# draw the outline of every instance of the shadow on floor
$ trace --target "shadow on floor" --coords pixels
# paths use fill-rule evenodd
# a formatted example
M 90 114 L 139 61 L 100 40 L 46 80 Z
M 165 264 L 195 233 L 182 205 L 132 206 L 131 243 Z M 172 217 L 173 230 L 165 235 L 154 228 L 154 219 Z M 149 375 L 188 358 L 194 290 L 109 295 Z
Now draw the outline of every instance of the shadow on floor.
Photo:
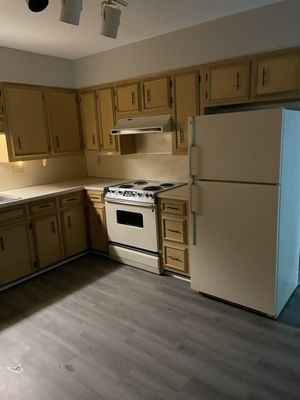
M 298 286 L 293 295 L 280 315 L 278 321 L 286 325 L 300 329 L 300 286 Z
M 89 254 L 70 262 L 64 265 L 46 272 L 29 280 L 16 285 L 0 293 L 0 331 L 3 330 L 42 309 L 88 285 L 119 269 L 121 265 L 105 257 L 94 254 Z

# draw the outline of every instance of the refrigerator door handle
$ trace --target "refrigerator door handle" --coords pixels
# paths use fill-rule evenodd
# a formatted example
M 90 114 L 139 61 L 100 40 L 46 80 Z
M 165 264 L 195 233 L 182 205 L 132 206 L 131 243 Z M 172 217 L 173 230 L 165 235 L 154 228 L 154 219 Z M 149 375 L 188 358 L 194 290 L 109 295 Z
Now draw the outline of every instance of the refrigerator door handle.
M 192 245 L 196 245 L 196 215 L 200 213 L 199 194 L 199 190 L 197 185 L 193 183 L 191 183 L 189 188 L 190 190 L 190 200 L 191 220 L 191 227 L 192 231 L 191 238 L 191 243 Z
M 190 148 L 190 178 L 193 178 L 198 176 L 199 174 L 199 165 L 198 160 L 199 162 L 199 156 L 200 150 L 199 146 L 192 145 Z

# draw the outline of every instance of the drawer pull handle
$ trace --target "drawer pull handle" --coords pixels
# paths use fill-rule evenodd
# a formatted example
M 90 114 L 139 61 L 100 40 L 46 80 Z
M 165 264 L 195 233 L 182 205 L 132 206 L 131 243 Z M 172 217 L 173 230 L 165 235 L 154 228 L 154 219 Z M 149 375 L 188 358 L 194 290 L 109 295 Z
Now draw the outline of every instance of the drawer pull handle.
M 151 101 L 151 93 L 150 89 L 147 89 L 146 93 L 147 97 L 147 102 L 150 103 Z
M 176 207 L 167 206 L 166 209 L 180 211 L 180 209 Z
M 177 230 L 171 229 L 168 228 L 167 230 L 172 233 L 180 234 L 183 233 Z
M 239 90 L 240 88 L 240 76 L 239 72 L 237 72 L 236 77 L 236 90 Z
M 52 220 L 51 225 L 51 230 L 54 235 L 56 233 L 55 224 Z
M 1 235 L 0 242 L 1 250 L 4 251 L 5 250 L 4 239 Z
M 41 205 L 40 204 L 39 209 L 47 208 L 51 207 L 51 204 L 46 204 L 45 205 Z
M 90 196 L 88 197 L 92 200 L 101 200 L 101 197 L 94 196 Z
M 182 262 L 182 260 L 176 257 L 170 256 L 170 259 L 174 261 L 181 262 Z
M 262 70 L 262 86 L 264 87 L 266 83 L 266 70 L 264 67 Z
M 67 202 L 75 201 L 79 199 L 80 198 L 69 198 L 71 199 L 67 199 Z
M 132 102 L 132 105 L 136 104 L 135 103 L 135 93 L 136 92 L 132 91 L 132 100 L 131 98 Z

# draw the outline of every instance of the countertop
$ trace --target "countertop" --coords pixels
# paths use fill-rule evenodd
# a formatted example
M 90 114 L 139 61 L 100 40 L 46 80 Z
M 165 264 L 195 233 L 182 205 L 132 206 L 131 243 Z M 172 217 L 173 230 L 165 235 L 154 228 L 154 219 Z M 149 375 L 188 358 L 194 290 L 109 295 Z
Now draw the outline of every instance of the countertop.
M 12 196 L 20 198 L 3 204 L 0 204 L 0 208 L 18 205 L 25 202 L 37 200 L 49 196 L 54 196 L 73 192 L 84 189 L 89 190 L 98 190 L 103 191 L 106 187 L 114 185 L 128 181 L 128 179 L 102 178 L 84 178 L 84 179 L 65 181 L 28 187 L 21 188 L 5 191 L 0 192 L 3 195 Z
M 164 191 L 158 194 L 158 197 L 161 198 L 173 199 L 180 200 L 188 201 L 189 195 L 189 187 L 186 183 L 186 185 Z

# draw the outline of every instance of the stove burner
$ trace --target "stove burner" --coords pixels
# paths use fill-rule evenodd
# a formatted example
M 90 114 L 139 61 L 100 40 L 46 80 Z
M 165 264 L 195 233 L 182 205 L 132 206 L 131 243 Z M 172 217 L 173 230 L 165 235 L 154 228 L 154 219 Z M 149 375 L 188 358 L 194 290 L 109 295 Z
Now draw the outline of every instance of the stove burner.
M 161 186 L 147 186 L 143 188 L 143 190 L 156 191 L 161 189 Z
M 172 187 L 175 185 L 172 183 L 163 183 L 159 185 L 162 187 Z
M 143 185 L 147 184 L 147 181 L 139 180 L 137 181 L 135 181 L 134 184 L 139 185 Z
M 118 187 L 126 189 L 127 188 L 133 188 L 134 186 L 130 184 L 125 184 L 121 185 Z

